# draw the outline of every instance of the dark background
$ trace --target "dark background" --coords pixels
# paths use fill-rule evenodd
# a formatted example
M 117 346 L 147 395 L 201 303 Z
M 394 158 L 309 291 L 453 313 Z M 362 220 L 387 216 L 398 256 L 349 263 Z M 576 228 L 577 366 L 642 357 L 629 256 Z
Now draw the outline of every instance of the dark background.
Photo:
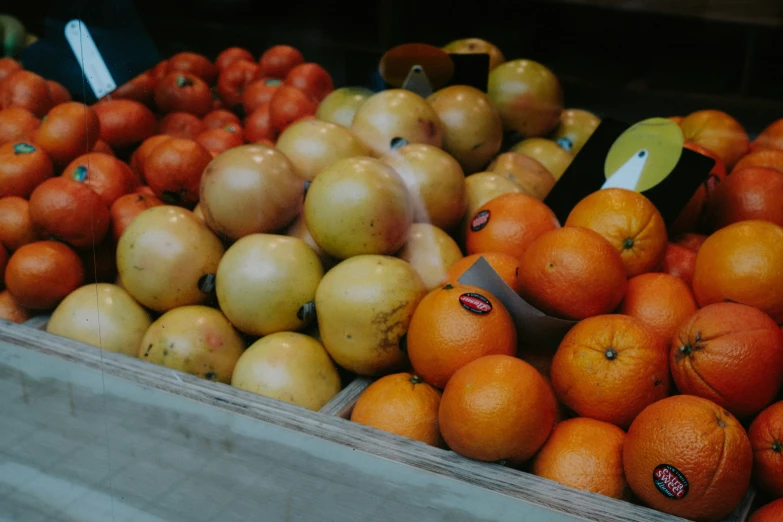
M 246 47 L 258 55 L 272 44 L 287 43 L 301 49 L 307 60 L 319 62 L 331 72 L 337 85 L 370 85 L 381 54 L 399 43 L 420 42 L 443 45 L 452 40 L 472 36 L 484 38 L 498 45 L 508 59 L 530 58 L 548 65 L 562 79 L 567 107 L 579 107 L 632 122 L 651 116 L 681 115 L 702 108 L 722 108 L 739 119 L 752 135 L 783 114 L 783 0 L 667 0 L 495 1 L 475 2 L 457 10 L 452 2 L 404 0 L 316 2 L 310 0 L 267 2 L 244 0 L 196 0 L 186 3 L 179 0 L 136 0 L 136 8 L 163 56 L 188 49 L 214 58 L 221 49 L 235 45 Z M 51 1 L 31 0 L 10 6 L 9 12 L 19 17 L 32 32 L 39 31 Z

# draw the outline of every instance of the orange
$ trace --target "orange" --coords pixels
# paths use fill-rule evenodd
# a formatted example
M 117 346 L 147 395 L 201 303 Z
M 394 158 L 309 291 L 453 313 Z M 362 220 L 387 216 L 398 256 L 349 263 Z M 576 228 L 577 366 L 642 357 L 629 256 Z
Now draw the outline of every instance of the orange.
M 106 206 L 110 207 L 119 197 L 134 190 L 138 184 L 136 176 L 127 164 L 113 156 L 98 152 L 92 152 L 78 157 L 68 164 L 62 172 L 62 176 L 75 180 L 86 185 L 101 197 Z
M 100 132 L 100 121 L 94 109 L 83 104 L 75 102 L 68 102 L 55 107 L 48 113 L 38 129 L 35 138 L 36 144 L 46 151 L 56 165 L 63 166 L 78 156 L 89 152 L 98 140 Z
M 750 443 L 743 427 L 732 415 L 708 400 L 694 396 L 681 395 L 668 398 L 651 405 L 641 412 L 628 430 L 623 451 L 624 471 L 632 490 L 639 499 L 654 509 L 691 520 L 716 522 L 731 513 L 744 496 L 750 481 L 753 455 Z
M 208 129 L 196 136 L 195 141 L 201 145 L 210 152 L 218 154 L 226 150 L 245 144 L 241 135 L 232 132 L 223 128 L 216 129 Z
M 72 101 L 72 97 L 69 91 L 61 84 L 55 81 L 47 80 L 47 85 L 49 89 L 50 94 L 50 98 L 53 106 Z
M 762 167 L 771 168 L 783 173 L 783 150 L 773 149 L 767 149 L 761 148 L 751 152 L 739 160 L 732 171 L 732 174 L 737 171 L 750 167 Z
M 163 117 L 158 124 L 158 133 L 177 138 L 193 139 L 206 128 L 203 122 L 197 115 L 182 112 L 172 112 Z
M 219 71 L 224 69 L 236 61 L 244 59 L 250 61 L 255 61 L 253 54 L 245 48 L 235 47 L 231 47 L 222 51 L 217 57 L 215 61 L 215 65 Z
M 690 114 L 683 118 L 680 124 L 685 140 L 697 143 L 719 155 L 730 169 L 738 160 L 749 151 L 749 139 L 745 130 L 737 120 L 727 113 L 717 110 L 701 110 Z
M 204 56 L 193 52 L 181 52 L 170 57 L 166 62 L 165 69 L 166 73 L 179 72 L 188 73 L 198 77 L 207 83 L 211 84 L 215 79 L 218 72 L 217 66 Z
M 580 226 L 596 231 L 607 239 L 620 253 L 626 269 L 626 274 L 630 277 L 655 270 L 664 258 L 667 242 L 667 232 L 662 216 L 652 203 L 642 194 L 627 189 L 611 188 L 597 191 L 584 198 L 573 208 L 566 221 L 565 226 Z
M 0 145 L 13 141 L 23 140 L 27 140 L 32 138 L 40 124 L 40 120 L 30 111 L 21 107 L 12 107 L 6 109 L 0 110 Z
M 736 222 L 755 219 L 768 221 L 783 226 L 783 173 L 771 168 L 763 167 L 748 167 L 740 170 L 736 170 L 719 185 L 714 192 L 708 204 L 708 214 L 710 223 L 714 229 L 719 229 Z
M 771 148 L 783 150 L 783 117 L 770 123 L 760 134 L 759 133 L 751 145 L 754 148 Z
M 250 114 L 261 105 L 269 103 L 276 90 L 283 84 L 279 79 L 267 78 L 260 78 L 247 85 L 243 93 L 242 101 L 245 114 Z
M 520 259 L 529 245 L 545 232 L 559 228 L 559 224 L 554 214 L 545 204 L 534 197 L 519 193 L 508 193 L 497 197 L 484 204 L 471 218 L 466 238 L 466 246 L 468 254 L 473 254 L 492 251 L 505 253 Z
M 155 106 L 161 113 L 184 112 L 202 117 L 212 109 L 212 93 L 208 85 L 198 76 L 185 72 L 171 72 L 158 81 L 154 93 Z
M 443 388 L 455 372 L 470 362 L 485 355 L 496 354 L 512 355 L 516 353 L 517 334 L 513 320 L 503 304 L 495 297 L 481 288 L 457 283 L 450 283 L 441 288 L 435 289 L 422 299 L 412 316 L 407 335 L 407 348 L 410 361 L 417 374 L 427 382 L 439 388 Z
M 119 87 L 111 93 L 111 99 L 129 99 L 134 100 L 149 106 L 152 104 L 153 91 L 157 81 L 151 71 L 146 71 L 127 82 Z
M 630 499 L 630 490 L 624 476 L 622 457 L 622 449 L 626 434 L 623 430 L 611 424 L 588 418 L 575 418 L 560 422 L 554 428 L 549 438 L 534 459 L 532 470 L 535 475 L 552 480 L 572 488 L 588 491 L 619 499 Z
M 763 506 L 753 513 L 753 515 L 749 518 L 747 522 L 780 522 L 783 518 L 783 498 L 781 498 Z
M 547 232 L 531 244 L 520 261 L 520 295 L 531 304 L 549 315 L 576 320 L 613 311 L 620 303 L 626 291 L 627 283 L 624 265 L 619 253 L 606 239 L 589 229 L 576 227 L 567 227 Z
M 644 323 L 659 336 L 666 345 L 670 343 L 678 327 L 684 321 L 693 315 L 698 309 L 690 287 L 681 279 L 673 275 L 662 273 L 647 273 L 629 279 L 626 294 L 620 306 L 619 313 L 635 317 Z
M 272 127 L 269 109 L 269 104 L 263 104 L 246 117 L 244 123 L 246 140 L 250 143 L 258 143 L 264 140 L 276 140 L 279 133 Z
M 144 160 L 143 171 L 147 183 L 154 192 L 156 196 L 168 204 L 172 204 L 193 207 L 199 200 L 199 193 L 201 177 L 207 165 L 213 158 L 207 149 L 193 140 L 175 138 L 163 142 L 157 145 Z
M 242 60 L 238 60 L 220 71 L 217 84 L 217 91 L 221 98 L 225 103 L 227 107 L 232 108 L 242 105 L 244 89 L 255 80 L 258 66 L 254 61 Z
M 38 310 L 51 309 L 74 290 L 84 283 L 84 267 L 78 255 L 70 248 L 64 244 L 56 241 L 39 241 L 22 246 L 11 256 L 5 271 L 5 281 L 8 291 L 22 307 Z
M 709 399 L 727 410 L 740 419 L 750 418 L 772 403 L 783 385 L 783 333 L 768 315 L 750 306 L 726 302 L 708 305 L 694 314 L 679 327 L 671 343 L 670 358 L 672 376 L 681 393 L 700 396 Z
M 29 214 L 29 205 L 28 201 L 20 197 L 10 197 L 0 198 L 0 242 L 8 251 L 13 251 L 26 244 L 38 240 L 38 236 Z
M 110 216 L 108 208 L 100 197 L 86 185 L 62 176 L 49 179 L 35 189 L 30 198 L 29 211 L 31 219 L 37 230 L 46 237 L 61 240 L 77 248 L 90 247 L 101 242 L 109 228 Z
M 18 71 L 23 69 L 21 64 L 17 61 L 12 58 L 8 57 L 0 57 L 0 82 L 1 82 L 10 75 L 14 72 Z
M 439 430 L 438 414 L 441 398 L 441 392 L 418 377 L 410 373 L 398 373 L 384 377 L 372 383 L 359 397 L 351 415 L 351 421 L 426 443 L 433 446 L 442 446 L 443 442 Z
M 461 259 L 451 266 L 447 275 L 447 279 L 453 283 L 457 283 L 459 278 L 469 269 L 473 266 L 478 259 L 483 257 L 501 278 L 511 288 L 518 293 L 520 289 L 519 272 L 519 260 L 511 255 L 500 252 L 482 252 L 484 253 L 471 255 Z
M 237 115 L 230 111 L 223 109 L 218 109 L 212 111 L 205 115 L 202 121 L 205 129 L 209 129 L 224 128 L 230 125 L 235 125 L 241 128 L 241 120 Z
M 732 224 L 714 233 L 704 242 L 697 255 L 693 277 L 693 291 L 700 306 L 729 300 L 753 306 L 769 314 L 776 323 L 783 323 L 783 228 L 770 222 L 752 220 Z
M 49 156 L 32 142 L 23 141 L 7 142 L 0 147 L 0 197 L 13 196 L 28 198 L 35 188 L 41 183 L 53 175 L 53 166 Z
M 100 122 L 100 138 L 112 147 L 120 149 L 136 145 L 156 133 L 157 122 L 155 116 L 150 109 L 137 101 L 119 99 L 99 103 L 93 106 Z
M 117 157 L 114 151 L 105 141 L 99 139 L 92 148 L 91 152 L 98 152 Z
M 662 272 L 676 277 L 680 279 L 690 288 L 692 287 L 692 281 L 696 258 L 696 252 L 679 244 L 673 243 L 668 243 L 666 252 L 661 267 Z
M 48 84 L 44 78 L 32 72 L 24 70 L 17 70 L 5 78 L 0 84 L 0 108 L 20 107 L 28 110 L 39 118 L 43 117 L 53 106 Z
M 134 219 L 142 212 L 152 207 L 164 205 L 163 201 L 154 196 L 143 194 L 136 193 L 132 194 L 127 194 L 118 198 L 112 205 L 110 209 L 113 237 L 115 241 L 119 241 L 122 234 Z
M 555 402 L 551 389 L 541 375 L 528 363 L 507 355 L 490 355 L 477 359 L 456 372 L 443 392 L 439 413 L 439 419 L 442 436 L 450 449 L 472 459 L 492 462 L 503 461 L 513 465 L 519 465 L 534 455 L 542 446 L 552 430 L 555 417 Z
M 667 350 L 665 344 L 652 330 L 639 320 L 625 315 L 602 315 L 583 320 L 572 328 L 562 341 L 555 354 L 550 371 L 553 388 L 560 402 L 579 415 L 614 424 L 626 429 L 643 409 L 654 402 L 668 396 L 670 387 Z
M 754 453 L 754 478 L 758 486 L 774 498 L 783 498 L 783 400 L 770 406 L 761 412 L 751 424 L 748 433 Z
M 172 139 L 172 136 L 165 134 L 159 134 L 146 139 L 142 143 L 132 154 L 130 160 L 129 165 L 139 180 L 146 181 L 143 172 L 143 164 L 150 152 L 159 144 Z
M 275 45 L 264 52 L 261 57 L 259 63 L 259 73 L 267 77 L 282 79 L 286 77 L 289 71 L 298 65 L 304 62 L 304 58 L 301 52 L 296 48 L 286 45 Z
M 4 319 L 11 322 L 19 324 L 24 323 L 32 317 L 32 313 L 21 306 L 15 298 L 6 290 L 0 292 L 0 319 Z

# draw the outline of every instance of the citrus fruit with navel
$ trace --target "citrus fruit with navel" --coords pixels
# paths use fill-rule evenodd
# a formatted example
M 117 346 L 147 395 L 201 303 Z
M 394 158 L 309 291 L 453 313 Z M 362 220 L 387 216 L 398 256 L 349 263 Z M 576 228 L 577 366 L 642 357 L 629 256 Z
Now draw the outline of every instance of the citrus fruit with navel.
M 149 327 L 142 340 L 138 350 L 138 357 L 143 360 L 188 373 L 216 382 L 230 383 L 235 364 L 246 348 L 241 336 L 219 310 L 200 305 L 178 307 L 168 311 L 162 315 Z
M 678 395 L 661 400 L 645 408 L 634 421 L 628 431 L 623 449 L 624 470 L 631 489 L 642 502 L 653 509 L 692 520 L 707 522 L 717 522 L 730 514 L 743 498 L 750 483 L 753 454 L 747 434 L 738 420 L 722 408 L 708 400 L 690 395 Z
M 611 243 L 621 255 L 628 277 L 656 270 L 665 256 L 667 245 L 667 230 L 662 216 L 649 199 L 637 192 L 619 188 L 607 188 L 592 193 L 581 200 L 571 211 L 564 226 L 584 227 L 599 233 Z
M 518 152 L 506 152 L 499 155 L 488 165 L 486 170 L 503 176 L 522 188 L 522 192 L 543 201 L 555 185 L 556 179 L 540 162 L 525 154 Z
M 783 400 L 763 409 L 753 421 L 749 428 L 748 433 L 754 452 L 754 462 L 753 466 L 755 481 L 762 490 L 774 498 L 783 498 Z
M 589 229 L 577 227 L 563 227 L 546 232 L 532 242 L 520 259 L 520 295 L 531 304 L 547 314 L 567 319 L 578 320 L 613 311 L 620 303 L 626 291 L 627 283 L 623 262 L 618 252 L 606 239 Z
M 775 400 L 783 385 L 783 333 L 777 325 L 767 314 L 753 307 L 736 303 L 724 302 L 709 305 L 695 312 L 678 327 L 670 346 L 671 371 L 674 381 L 681 393 L 704 397 L 726 409 L 739 419 L 750 419 Z
M 783 228 L 767 221 L 751 220 L 731 224 L 709 236 L 697 253 L 693 274 L 693 288 L 696 299 L 700 306 L 726 301 L 733 301 L 756 307 L 771 316 L 776 323 L 783 323 Z
M 518 293 L 520 288 L 519 277 L 519 260 L 511 255 L 500 252 L 493 252 L 491 251 L 467 256 L 454 263 L 448 273 L 447 280 L 453 284 L 458 282 L 459 278 L 473 266 L 477 262 L 479 258 L 483 258 L 509 287 Z
M 261 336 L 281 331 L 296 330 L 305 326 L 313 319 L 313 301 L 316 289 L 323 275 L 323 268 L 317 254 L 302 240 L 287 236 L 268 234 L 251 234 L 242 238 L 229 247 L 221 260 L 216 273 L 216 291 L 221 310 L 237 329 L 247 334 Z
M 360 87 L 343 87 L 334 90 L 325 97 L 320 103 L 316 112 L 316 118 L 350 128 L 357 110 L 367 99 L 375 93 L 371 90 Z
M 458 162 L 446 152 L 430 145 L 422 144 L 410 144 L 394 149 L 383 157 L 383 161 L 390 166 L 400 175 L 408 189 L 414 206 L 414 221 L 418 223 L 429 223 L 445 230 L 449 230 L 460 221 L 465 212 L 467 205 L 465 190 L 465 176 Z
M 500 113 L 505 129 L 516 131 L 527 137 L 546 135 L 557 126 L 563 106 L 563 92 L 558 80 L 551 70 L 539 63 L 531 60 L 519 59 L 506 62 L 490 71 L 487 93 Z
M 291 161 L 276 149 L 262 145 L 244 145 L 222 152 L 208 164 L 201 179 L 200 204 L 207 226 L 218 234 L 235 240 L 252 233 L 269 233 L 282 229 L 299 214 L 304 195 L 304 180 L 298 177 Z
M 343 259 L 362 254 L 376 254 L 391 255 L 401 248 L 407 239 L 408 231 L 413 221 L 414 209 L 411 198 L 404 182 L 394 169 L 379 160 L 367 157 L 355 157 L 340 160 L 323 170 L 309 187 L 304 204 L 304 213 L 306 224 L 315 242 L 328 254 L 339 259 Z
M 443 442 L 439 429 L 438 414 L 441 397 L 441 392 L 414 374 L 405 372 L 385 376 L 372 383 L 359 397 L 352 411 L 350 420 L 355 422 L 438 447 L 442 446 Z
M 561 177 L 570 164 L 573 159 L 573 155 L 558 145 L 552 140 L 544 138 L 529 138 L 513 146 L 510 150 L 512 152 L 521 153 L 535 160 L 545 167 L 557 181 Z
M 315 300 L 320 335 L 325 348 L 337 364 L 350 371 L 363 375 L 381 375 L 401 370 L 407 359 L 402 340 L 408 329 L 413 312 L 426 293 L 426 288 L 420 277 L 409 263 L 393 257 L 374 255 L 361 255 L 345 260 L 330 270 L 323 278 L 316 291 Z
M 428 291 L 440 286 L 446 282 L 450 268 L 462 258 L 462 254 L 456 242 L 447 234 L 436 226 L 424 223 L 416 223 L 411 226 L 408 240 L 396 256 L 410 263 L 422 279 Z
M 585 110 L 579 109 L 567 109 L 562 112 L 560 116 L 560 121 L 558 125 L 549 137 L 565 150 L 575 155 L 578 153 L 599 125 L 601 121 L 597 116 Z
M 126 228 L 117 245 L 117 268 L 124 287 L 133 298 L 146 307 L 159 312 L 164 312 L 177 307 L 204 303 L 213 290 L 214 275 L 225 249 L 219 238 L 186 209 L 165 205 L 151 208 L 143 212 Z
M 470 362 L 455 373 L 444 390 L 439 411 L 439 420 L 442 436 L 450 449 L 471 459 L 492 462 L 504 461 L 512 465 L 519 465 L 534 455 L 542 446 L 551 432 L 555 418 L 556 401 L 547 382 L 531 365 L 514 357 L 506 355 L 489 355 Z
M 348 129 L 336 124 L 318 120 L 304 120 L 295 123 L 285 129 L 276 141 L 275 147 L 290 159 L 295 168 L 297 173 L 301 178 L 312 181 L 318 174 L 322 170 L 338 160 L 356 156 L 367 156 L 370 152 L 368 147 L 364 144 Z
M 560 226 L 554 213 L 543 202 L 524 194 L 504 194 L 487 202 L 472 216 L 466 238 L 466 248 L 469 255 L 486 251 L 502 252 L 521 259 L 530 244 L 543 234 Z
M 317 411 L 332 399 L 341 389 L 341 381 L 337 369 L 322 345 L 316 340 L 302 333 L 290 332 L 276 332 L 260 339 L 247 348 L 236 363 L 231 381 L 232 386 L 303 407 L 312 410 Z
M 503 304 L 494 296 L 481 288 L 454 282 L 434 290 L 423 299 L 414 313 L 408 330 L 407 341 L 408 355 L 415 372 L 427 382 L 442 389 L 457 371 L 467 364 L 483 356 L 496 354 L 515 355 L 517 347 L 517 334 L 513 319 Z
M 113 284 L 98 283 L 83 286 L 68 295 L 57 307 L 52 314 L 46 326 L 46 332 L 83 342 L 110 351 L 136 357 L 142 339 L 152 322 L 148 312 L 140 305 L 123 289 Z
M 407 143 L 422 143 L 440 147 L 442 143 L 442 125 L 436 113 L 426 100 L 414 92 L 403 89 L 388 89 L 372 95 L 359 106 L 352 121 L 351 128 L 355 135 L 367 145 L 377 157 L 387 154 L 400 138 Z
M 471 174 L 484 168 L 500 149 L 503 135 L 502 121 L 498 112 L 486 94 L 476 88 L 464 85 L 453 85 L 440 90 L 430 95 L 427 100 L 441 120 L 443 131 L 443 149 L 454 157 L 460 164 L 465 173 Z
M 581 417 L 566 420 L 556 424 L 550 436 L 533 461 L 533 474 L 573 488 L 601 494 L 609 497 L 626 500 L 630 498 L 630 489 L 624 477 L 622 457 L 622 449 L 626 434 L 623 430 L 612 424 L 588 418 Z
M 632 317 L 617 314 L 596 316 L 581 321 L 566 334 L 556 351 L 550 370 L 553 388 L 560 402 L 581 416 L 592 418 L 627 428 L 636 416 L 650 404 L 669 395 L 670 385 L 668 355 L 664 342 L 642 322 Z

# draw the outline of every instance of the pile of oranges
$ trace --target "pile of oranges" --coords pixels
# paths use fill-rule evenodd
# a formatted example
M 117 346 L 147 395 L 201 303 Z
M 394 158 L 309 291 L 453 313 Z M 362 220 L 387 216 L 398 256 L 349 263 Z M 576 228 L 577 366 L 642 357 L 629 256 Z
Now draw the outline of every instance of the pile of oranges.
M 329 73 L 290 46 L 274 46 L 257 59 L 246 49 L 228 48 L 213 61 L 194 53 L 178 53 L 91 106 L 73 102 L 64 87 L 33 74 L 11 59 L 0 59 L 0 270 L 6 290 L 0 293 L 0 318 L 22 323 L 34 313 L 54 310 L 47 330 L 317 411 L 340 390 L 345 373 L 378 378 L 360 395 L 350 417 L 353 421 L 456 452 L 468 458 L 514 467 L 568 486 L 642 504 L 694 520 L 717 521 L 736 508 L 753 478 L 769 504 L 754 514 L 753 522 L 780 521 L 783 499 L 783 189 L 783 120 L 776 121 L 752 142 L 740 124 L 726 113 L 711 109 L 676 118 L 689 148 L 716 160 L 711 174 L 670 227 L 647 197 L 625 189 L 602 189 L 581 199 L 562 224 L 543 200 L 600 120 L 585 110 L 563 110 L 561 89 L 551 70 L 526 60 L 508 62 L 486 42 L 494 57 L 488 94 L 463 86 L 446 87 L 426 99 L 400 88 L 374 93 L 352 87 L 335 90 Z M 565 335 L 533 336 L 498 295 L 459 281 L 480 257 L 487 261 L 516 298 L 534 308 L 538 317 L 572 325 Z M 534 106 L 510 98 L 505 84 L 524 81 L 522 70 L 541 77 Z M 503 130 L 525 131 L 527 138 L 510 151 L 500 153 Z

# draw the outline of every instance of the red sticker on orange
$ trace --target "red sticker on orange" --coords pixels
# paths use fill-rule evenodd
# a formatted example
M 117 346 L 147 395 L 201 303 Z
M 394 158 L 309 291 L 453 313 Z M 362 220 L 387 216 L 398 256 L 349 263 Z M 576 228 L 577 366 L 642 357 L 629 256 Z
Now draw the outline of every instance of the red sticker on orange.
M 656 487 L 663 495 L 671 499 L 676 500 L 684 498 L 687 494 L 689 490 L 689 485 L 687 480 L 681 472 L 673 466 L 667 464 L 663 464 L 656 467 L 653 473 L 653 480 Z
M 485 227 L 488 223 L 490 218 L 490 210 L 482 210 L 476 214 L 473 218 L 471 222 L 471 230 L 475 232 L 479 231 Z
M 482 315 L 487 314 L 492 311 L 492 305 L 490 301 L 482 295 L 474 293 L 464 293 L 459 298 L 460 304 L 467 310 L 473 313 Z

